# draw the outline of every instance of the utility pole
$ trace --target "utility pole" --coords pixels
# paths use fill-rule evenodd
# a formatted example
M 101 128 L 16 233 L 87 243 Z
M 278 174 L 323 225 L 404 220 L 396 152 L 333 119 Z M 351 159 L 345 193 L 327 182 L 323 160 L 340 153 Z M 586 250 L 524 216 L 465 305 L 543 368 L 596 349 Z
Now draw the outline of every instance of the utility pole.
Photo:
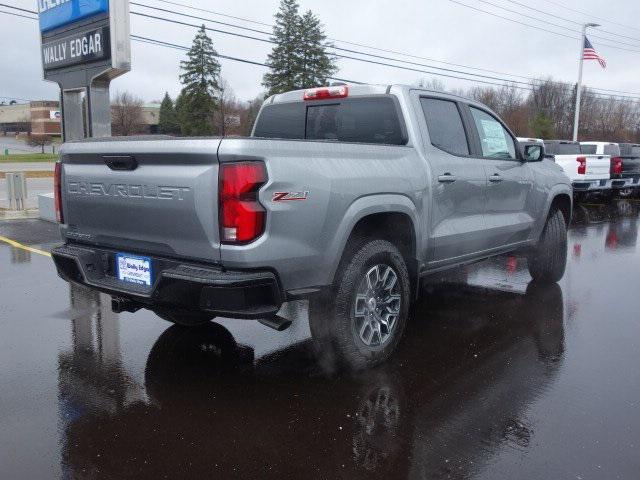
M 574 113 L 573 141 L 577 141 L 578 133 L 579 119 L 581 96 L 583 66 L 584 57 L 583 53 L 586 35 L 586 29 L 589 27 L 597 27 L 601 25 L 593 23 L 587 23 L 582 25 L 582 33 L 580 38 L 579 53 L 579 70 L 577 87 L 576 94 L 576 101 Z

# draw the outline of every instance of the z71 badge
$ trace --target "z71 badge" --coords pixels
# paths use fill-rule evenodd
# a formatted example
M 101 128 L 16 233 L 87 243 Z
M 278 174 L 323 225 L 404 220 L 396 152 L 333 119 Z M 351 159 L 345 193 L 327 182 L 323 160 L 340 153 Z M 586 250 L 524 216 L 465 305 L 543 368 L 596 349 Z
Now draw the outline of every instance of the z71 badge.
M 272 201 L 276 202 L 285 201 L 291 201 L 306 200 L 308 196 L 309 191 L 300 191 L 296 192 L 275 192 L 273 195 Z

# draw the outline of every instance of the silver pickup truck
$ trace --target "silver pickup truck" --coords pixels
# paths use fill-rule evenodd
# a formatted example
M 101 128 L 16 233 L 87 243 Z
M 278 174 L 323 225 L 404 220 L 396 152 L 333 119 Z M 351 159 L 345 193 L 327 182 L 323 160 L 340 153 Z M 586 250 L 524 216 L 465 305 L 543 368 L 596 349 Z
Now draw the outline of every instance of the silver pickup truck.
M 319 348 L 330 349 L 349 366 L 364 367 L 384 361 L 398 345 L 406 325 L 410 304 L 420 292 L 420 280 L 429 274 L 515 250 L 527 255 L 533 281 L 555 282 L 563 276 L 567 252 L 566 229 L 572 214 L 571 183 L 559 166 L 544 158 L 544 145 L 520 143 L 502 121 L 484 105 L 461 97 L 404 86 L 337 85 L 273 95 L 264 102 L 250 138 L 182 138 L 160 137 L 108 138 L 65 143 L 55 171 L 56 203 L 64 244 L 51 252 L 61 278 L 111 294 L 115 312 L 147 308 L 176 324 L 195 325 L 219 316 L 258 320 L 279 330 L 291 323 L 277 314 L 285 301 L 309 298 L 310 329 Z

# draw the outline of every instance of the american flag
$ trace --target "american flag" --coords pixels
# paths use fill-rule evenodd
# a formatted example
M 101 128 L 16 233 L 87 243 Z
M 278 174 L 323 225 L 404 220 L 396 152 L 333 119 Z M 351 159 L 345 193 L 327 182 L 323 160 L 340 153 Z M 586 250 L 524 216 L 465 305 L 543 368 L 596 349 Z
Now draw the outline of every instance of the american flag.
M 590 42 L 585 36 L 584 40 L 583 57 L 584 60 L 597 60 L 602 68 L 606 68 L 606 63 L 605 59 L 597 54 L 593 46 Z

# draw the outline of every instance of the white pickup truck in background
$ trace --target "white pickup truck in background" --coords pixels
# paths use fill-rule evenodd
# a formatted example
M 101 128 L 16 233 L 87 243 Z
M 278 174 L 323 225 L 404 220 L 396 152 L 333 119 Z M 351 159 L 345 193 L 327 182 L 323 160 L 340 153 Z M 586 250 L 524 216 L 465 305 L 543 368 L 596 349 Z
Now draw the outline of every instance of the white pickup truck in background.
M 633 184 L 633 178 L 623 178 L 623 161 L 619 144 L 610 142 L 584 141 L 580 143 L 581 153 L 588 155 L 601 155 L 609 157 L 610 165 L 610 179 L 609 183 L 611 188 L 617 191 L 625 190 L 628 191 Z
M 566 140 L 544 140 L 545 151 L 546 155 L 552 156 L 556 163 L 561 166 L 571 181 L 574 196 L 580 196 L 589 193 L 598 193 L 605 194 L 610 193 L 612 188 L 610 155 L 598 154 L 586 154 L 582 152 L 580 143 Z

